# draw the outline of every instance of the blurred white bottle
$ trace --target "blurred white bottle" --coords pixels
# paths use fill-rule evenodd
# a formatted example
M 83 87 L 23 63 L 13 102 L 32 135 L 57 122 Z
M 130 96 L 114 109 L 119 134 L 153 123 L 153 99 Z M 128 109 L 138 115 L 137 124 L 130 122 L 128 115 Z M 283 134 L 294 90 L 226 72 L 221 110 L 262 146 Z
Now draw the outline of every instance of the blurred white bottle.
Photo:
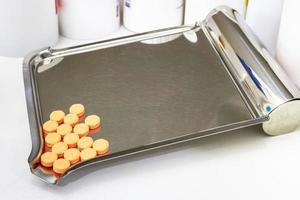
M 271 54 L 275 55 L 276 47 L 276 43 L 279 29 L 280 21 L 282 10 L 283 0 L 249 0 L 247 12 L 246 20 L 248 24 L 264 44 L 271 53 Z
M 179 26 L 183 24 L 184 9 L 184 0 L 124 0 L 123 8 L 124 16 L 123 18 L 124 22 L 124 26 L 129 30 L 135 33 L 139 33 L 151 31 L 170 27 Z M 181 35 L 174 35 L 172 36 L 163 37 L 150 40 L 144 41 L 144 43 L 151 44 L 159 44 L 168 42 L 172 41 Z
M 236 10 L 243 16 L 245 16 L 246 10 L 246 1 L 244 0 L 186 0 L 185 19 L 185 24 L 193 24 L 196 22 L 202 21 L 206 18 L 210 11 L 219 6 L 224 5 L 228 6 Z
M 124 13 L 124 26 L 128 29 L 134 32 L 143 32 L 165 28 L 167 27 L 178 26 L 183 24 L 184 0 L 124 0 L 124 7 L 123 5 Z
M 61 10 L 59 15 L 60 29 L 61 34 L 67 38 L 88 40 L 93 39 L 98 39 L 104 37 L 113 33 L 117 31 L 120 27 L 120 0 L 60 0 L 61 4 Z
M 300 4 L 300 0 L 285 0 L 283 9 L 282 16 L 278 38 L 276 55 L 278 60 L 282 67 L 286 70 L 289 75 L 297 85 L 300 89 L 300 28 L 299 24 L 300 14 L 299 10 Z
M 55 0 L 0 0 L 0 56 L 17 57 L 24 57 L 28 53 L 37 49 L 55 45 L 58 39 L 58 23 L 56 11 Z

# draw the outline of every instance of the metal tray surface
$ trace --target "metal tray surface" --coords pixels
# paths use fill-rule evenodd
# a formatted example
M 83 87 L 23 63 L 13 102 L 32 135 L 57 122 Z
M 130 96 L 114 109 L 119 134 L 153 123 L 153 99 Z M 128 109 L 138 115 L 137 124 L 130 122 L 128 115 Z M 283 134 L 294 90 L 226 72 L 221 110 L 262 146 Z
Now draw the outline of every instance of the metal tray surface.
M 100 134 L 93 135 L 94 139 L 101 137 L 107 138 L 111 143 L 111 154 L 122 151 L 145 146 L 199 132 L 253 119 L 247 108 L 226 72 L 222 63 L 202 32 L 197 32 L 198 42 L 194 44 L 187 41 L 186 37 L 181 37 L 169 43 L 156 45 L 144 44 L 140 42 L 83 54 L 66 57 L 58 65 L 37 74 L 37 83 L 43 121 L 47 121 L 51 112 L 56 109 L 68 110 L 69 105 L 79 102 L 86 106 L 87 113 L 99 114 L 102 118 L 103 127 Z

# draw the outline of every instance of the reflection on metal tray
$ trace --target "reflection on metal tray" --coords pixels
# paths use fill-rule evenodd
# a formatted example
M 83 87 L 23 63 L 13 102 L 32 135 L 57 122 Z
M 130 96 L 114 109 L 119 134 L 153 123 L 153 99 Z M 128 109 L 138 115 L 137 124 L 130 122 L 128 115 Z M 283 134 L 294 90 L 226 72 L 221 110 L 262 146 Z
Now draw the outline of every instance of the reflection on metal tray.
M 24 65 L 24 75 L 28 110 L 33 142 L 33 147 L 29 162 L 32 172 L 48 182 L 55 183 L 82 167 L 165 146 L 264 122 L 270 118 L 270 114 L 279 106 L 299 97 L 299 93 L 280 70 L 274 71 L 272 58 L 262 54 L 260 43 L 249 35 L 241 23 L 238 15 L 229 8 L 221 7 L 213 11 L 205 22 L 192 26 L 178 27 L 110 40 L 64 49 L 48 49 L 40 51 L 28 57 Z M 104 138 L 109 139 L 111 147 L 109 154 L 74 165 L 62 176 L 56 176 L 43 170 L 39 164 L 39 160 L 44 144 L 42 137 L 41 125 L 48 120 L 50 112 L 57 109 L 67 110 L 70 105 L 77 102 L 84 103 L 87 114 L 99 114 L 102 118 L 103 126 L 100 133 L 92 135 L 93 139 Z M 173 35 L 174 40 L 161 44 L 148 44 L 140 41 Z

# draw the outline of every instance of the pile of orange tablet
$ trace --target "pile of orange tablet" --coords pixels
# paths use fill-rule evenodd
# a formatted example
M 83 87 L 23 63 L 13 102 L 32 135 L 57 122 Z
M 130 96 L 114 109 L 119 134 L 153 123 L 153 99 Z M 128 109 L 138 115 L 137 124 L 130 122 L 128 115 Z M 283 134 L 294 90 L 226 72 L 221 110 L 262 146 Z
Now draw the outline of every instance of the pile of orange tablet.
M 92 115 L 85 117 L 85 107 L 81 104 L 73 104 L 69 109 L 69 113 L 65 114 L 62 110 L 53 111 L 50 115 L 50 119 L 43 124 L 43 129 L 45 146 L 45 150 L 41 157 L 41 165 L 48 168 L 52 168 L 55 173 L 60 174 L 64 173 L 73 165 L 81 161 L 85 161 L 93 158 L 107 154 L 109 150 L 109 142 L 104 139 L 93 140 L 89 135 L 94 131 L 100 130 L 101 126 L 101 119 L 96 115 Z

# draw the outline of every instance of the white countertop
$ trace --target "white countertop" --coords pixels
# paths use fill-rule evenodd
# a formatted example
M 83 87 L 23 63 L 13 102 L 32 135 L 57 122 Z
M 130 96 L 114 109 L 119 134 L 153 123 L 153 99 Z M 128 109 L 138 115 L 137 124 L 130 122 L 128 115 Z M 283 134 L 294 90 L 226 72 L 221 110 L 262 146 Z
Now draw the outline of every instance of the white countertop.
M 41 199 L 46 200 L 69 199 L 132 199 L 206 199 L 241 199 L 245 200 L 262 199 L 300 199 L 300 130 L 294 133 L 276 137 L 269 137 L 262 132 L 260 127 L 253 127 L 206 138 L 190 143 L 171 148 L 144 156 L 138 156 L 125 161 L 116 163 L 98 170 L 93 169 L 81 171 L 79 175 L 69 179 L 69 184 L 62 186 L 54 186 L 46 184 L 30 173 L 27 161 L 31 148 L 31 141 L 23 86 L 22 59 L 16 59 L 0 57 L 0 112 L 1 137 L 0 144 L 1 159 L 0 166 L 0 199 Z M 66 39 L 61 39 L 61 46 L 75 43 Z

